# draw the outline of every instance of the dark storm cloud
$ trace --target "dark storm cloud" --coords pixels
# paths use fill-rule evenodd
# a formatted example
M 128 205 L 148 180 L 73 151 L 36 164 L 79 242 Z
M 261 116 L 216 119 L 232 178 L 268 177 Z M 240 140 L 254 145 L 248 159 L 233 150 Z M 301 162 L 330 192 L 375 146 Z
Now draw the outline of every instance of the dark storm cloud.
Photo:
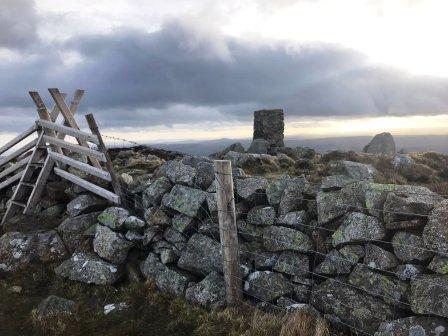
M 288 116 L 358 116 L 432 114 L 446 113 L 448 105 L 448 80 L 413 76 L 384 67 L 371 68 L 363 56 L 351 50 L 332 45 L 318 44 L 294 48 L 278 44 L 253 44 L 243 40 L 215 35 L 204 36 L 195 30 L 172 22 L 158 32 L 122 31 L 107 35 L 90 35 L 71 39 L 63 46 L 46 48 L 47 53 L 13 64 L 0 64 L 0 71 L 5 75 L 0 78 L 0 114 L 2 106 L 10 108 L 32 106 L 26 96 L 27 88 L 61 87 L 69 93 L 77 87 L 86 88 L 87 94 L 82 106 L 96 113 L 107 126 L 148 126 L 195 122 L 249 120 L 253 110 L 261 108 L 283 107 Z M 65 64 L 63 50 L 81 54 L 82 62 L 72 65 Z
M 38 19 L 35 7 L 35 4 L 33 0 L 1 0 L 0 7 L 0 48 L 3 47 L 15 49 L 21 49 L 34 43 L 38 40 L 36 31 Z

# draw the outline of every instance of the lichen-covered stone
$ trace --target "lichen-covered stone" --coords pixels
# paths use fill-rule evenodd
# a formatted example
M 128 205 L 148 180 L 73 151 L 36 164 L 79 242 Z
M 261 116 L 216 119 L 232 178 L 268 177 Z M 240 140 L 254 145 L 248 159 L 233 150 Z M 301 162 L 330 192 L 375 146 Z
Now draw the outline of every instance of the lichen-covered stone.
M 70 253 L 74 252 L 82 245 L 83 241 L 91 239 L 84 234 L 86 230 L 95 225 L 100 212 L 95 212 L 65 219 L 58 227 L 57 230 L 65 244 Z
M 305 232 L 309 232 L 309 218 L 307 213 L 304 209 L 300 211 L 293 211 L 279 217 L 277 221 L 277 224 L 283 226 L 289 227 L 300 230 Z
M 263 234 L 264 228 L 263 226 L 255 225 L 250 224 L 243 220 L 237 220 L 237 226 L 238 234 L 246 241 L 252 242 L 253 241 L 262 241 L 263 239 Z
M 402 231 L 396 233 L 393 237 L 392 242 L 394 253 L 400 260 L 404 262 L 421 261 L 425 261 L 431 258 L 433 254 L 432 252 L 427 250 L 421 237 L 407 232 Z
M 408 293 L 408 285 L 404 282 L 393 277 L 377 273 L 371 270 L 367 267 L 363 265 L 356 265 L 350 274 L 349 279 L 349 283 L 350 283 L 358 288 L 362 289 L 374 296 L 381 299 L 387 303 L 394 304 L 400 304 L 405 303 Z
M 36 234 L 37 254 L 40 260 L 45 263 L 53 262 L 65 259 L 69 256 L 68 252 L 61 238 L 58 233 L 54 230 L 44 232 L 40 232 Z
M 375 297 L 371 296 L 360 290 L 356 289 L 349 285 L 345 285 L 338 280 L 329 279 L 321 284 L 313 288 L 310 301 L 311 305 L 323 313 L 334 315 L 344 323 L 357 329 L 372 334 L 376 331 L 381 322 L 388 321 L 394 317 L 394 311 L 392 307 Z
M 378 174 L 378 171 L 370 165 L 356 162 L 348 161 L 338 161 L 333 163 L 332 167 L 333 173 L 337 174 L 341 174 L 349 177 L 355 180 L 360 181 L 373 181 L 374 177 Z
M 423 239 L 425 244 L 428 249 L 434 250 L 443 255 L 448 256 L 448 201 L 443 201 L 435 206 L 431 212 L 429 216 L 428 222 L 424 229 L 423 234 Z
M 196 177 L 197 171 L 196 169 L 190 166 L 186 165 L 178 161 L 173 160 L 163 163 L 160 167 L 157 172 L 157 176 L 165 176 L 174 184 L 180 184 L 188 186 L 193 186 L 195 177 Z
M 422 274 L 415 277 L 411 280 L 411 291 L 410 302 L 412 311 L 417 314 L 424 314 L 437 315 L 445 317 L 448 317 L 448 276 L 442 275 L 436 275 Z
M 269 271 L 257 271 L 250 274 L 245 282 L 244 286 L 244 290 L 252 297 L 262 301 L 273 302 L 280 297 L 284 295 L 289 294 L 293 292 L 293 287 L 291 283 L 281 274 Z
M 332 242 L 333 246 L 337 246 L 346 243 L 381 240 L 386 236 L 386 232 L 383 226 L 378 219 L 372 216 L 368 216 L 360 212 L 352 212 L 345 217 L 340 227 L 332 236 Z
M 264 194 L 268 185 L 268 181 L 264 178 L 260 178 L 250 177 L 251 178 L 237 179 L 234 182 L 236 194 L 241 198 L 248 201 L 252 201 L 264 198 L 259 194 Z
M 71 316 L 75 314 L 75 301 L 65 299 L 54 295 L 50 295 L 41 302 L 33 313 L 33 317 L 36 322 L 40 323 L 44 323 L 47 321 L 51 323 L 54 319 L 58 319 L 67 317 Z
M 395 273 L 398 278 L 403 281 L 411 279 L 417 275 L 422 273 L 424 269 L 422 265 L 406 264 L 402 265 L 398 265 L 395 270 Z
M 142 200 L 144 208 L 147 208 L 153 206 L 159 206 L 162 199 L 165 194 L 170 192 L 173 186 L 168 178 L 164 176 L 162 176 L 151 183 L 147 189 L 146 188 L 142 195 Z
M 428 316 L 412 316 L 394 320 L 382 322 L 374 336 L 439 336 L 446 335 L 448 331 L 448 322 L 445 320 L 440 318 Z
M 129 216 L 129 211 L 123 208 L 117 207 L 110 207 L 103 211 L 98 217 L 98 221 L 102 224 L 114 230 L 118 230 L 122 228 L 123 227 L 126 220 Z
M 144 216 L 146 223 L 150 225 L 150 226 L 163 227 L 171 225 L 171 219 L 161 208 L 157 207 L 153 207 L 146 209 L 144 213 Z
M 263 234 L 263 243 L 266 249 L 270 251 L 282 251 L 289 250 L 301 252 L 306 252 L 310 253 L 313 249 L 313 244 L 310 238 L 305 234 L 299 231 L 290 228 L 275 226 L 266 227 Z
M 140 267 L 141 271 L 145 278 L 149 279 L 154 280 L 157 287 L 161 291 L 169 293 L 176 296 L 184 296 L 186 290 L 188 285 L 192 280 L 191 276 L 183 272 L 172 269 L 160 262 L 156 254 L 153 253 L 149 253 L 148 257 L 141 263 Z
M 198 163 L 195 167 L 197 171 L 194 182 L 194 186 L 203 190 L 207 190 L 213 182 L 215 178 L 214 166 L 212 162 L 204 161 Z
M 340 254 L 348 260 L 352 262 L 353 263 L 358 263 L 365 255 L 365 251 L 363 246 L 355 244 L 356 245 L 347 245 L 339 249 Z
M 266 190 L 266 194 L 269 205 L 273 206 L 278 205 L 279 205 L 281 198 L 286 188 L 291 182 L 291 178 L 287 175 L 283 175 L 278 178 L 273 180 L 268 183 Z
M 275 221 L 276 217 L 276 213 L 274 208 L 271 206 L 258 206 L 253 208 L 252 208 L 247 215 L 247 222 L 250 224 L 255 225 L 266 226 L 273 225 Z
M 175 185 L 169 194 L 165 194 L 162 200 L 162 204 L 168 208 L 179 212 L 191 217 L 198 217 L 203 210 L 203 206 L 205 202 L 207 194 L 205 191 L 200 190 L 187 187 L 179 185 Z
M 310 190 L 310 186 L 307 180 L 303 177 L 300 177 L 289 180 L 282 194 L 278 208 L 278 215 L 284 215 L 290 212 L 300 210 L 300 207 L 304 204 L 305 200 L 304 193 L 309 192 Z
M 99 285 L 110 285 L 116 282 L 121 277 L 122 273 L 120 269 L 117 266 L 103 260 L 93 253 L 75 252 L 70 259 L 65 261 L 55 268 L 55 273 L 59 276 L 75 281 L 86 283 L 91 283 Z
M 146 224 L 145 221 L 144 221 L 139 218 L 135 216 L 131 216 L 127 217 L 124 223 L 124 226 L 129 230 L 141 231 L 145 228 Z
M 436 254 L 428 266 L 428 269 L 436 273 L 442 274 L 444 275 L 448 275 L 448 258 Z
M 398 259 L 396 258 L 394 254 L 379 247 L 379 246 L 372 244 L 365 244 L 365 251 L 364 264 L 372 268 L 380 270 L 388 270 L 396 267 L 399 263 Z
M 225 305 L 226 299 L 226 294 L 224 278 L 216 272 L 211 272 L 200 282 L 190 287 L 186 291 L 186 299 L 191 302 L 202 306 L 206 308 L 213 308 L 211 309 L 222 307 Z
M 123 234 L 115 232 L 108 227 L 102 225 L 98 225 L 96 231 L 95 236 L 93 242 L 93 248 L 96 253 L 101 257 L 115 264 L 121 264 L 125 262 L 128 253 L 133 244 L 125 238 Z
M 222 273 L 222 264 L 221 247 L 219 243 L 211 238 L 200 234 L 194 234 L 189 240 L 185 249 L 181 254 L 178 263 L 178 267 L 197 275 L 203 276 L 213 271 L 216 271 Z
M 67 204 L 67 212 L 69 215 L 69 217 L 73 217 L 88 213 L 99 211 L 103 210 L 107 205 L 107 201 L 103 199 L 93 196 L 89 194 L 85 194 L 77 197 Z
M 417 218 L 428 215 L 435 205 L 443 199 L 440 196 L 434 193 L 410 193 L 406 194 L 392 193 L 392 192 L 388 194 L 383 208 L 384 212 L 384 221 L 389 223 L 411 218 Z
M 354 179 L 345 175 L 332 175 L 324 178 L 323 179 L 320 186 L 321 190 L 326 191 L 324 192 L 338 190 L 350 184 L 354 184 L 357 180 Z
M 182 233 L 183 233 L 187 232 L 189 228 L 191 228 L 194 224 L 194 220 L 193 218 L 183 214 L 175 214 L 172 219 L 172 226 L 177 230 Z
M 30 265 L 37 257 L 36 252 L 36 244 L 35 235 L 17 232 L 9 232 L 0 237 L 0 271 L 9 272 L 13 272 L 24 269 Z
M 375 135 L 368 145 L 363 148 L 363 152 L 368 153 L 375 154 L 392 155 L 396 155 L 396 148 L 393 136 L 387 132 L 383 132 Z
M 316 266 L 314 272 L 319 274 L 334 275 L 349 274 L 353 265 L 353 262 L 344 256 L 337 250 L 332 250 L 325 256 L 325 260 Z
M 309 257 L 305 255 L 294 252 L 289 251 L 285 251 L 280 254 L 274 267 L 273 266 L 273 270 L 290 275 L 303 276 L 307 277 L 310 272 Z

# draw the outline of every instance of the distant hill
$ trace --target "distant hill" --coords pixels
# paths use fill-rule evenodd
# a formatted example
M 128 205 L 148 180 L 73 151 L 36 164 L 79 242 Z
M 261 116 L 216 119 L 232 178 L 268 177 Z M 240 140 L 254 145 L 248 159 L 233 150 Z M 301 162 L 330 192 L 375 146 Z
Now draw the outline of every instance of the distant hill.
M 307 139 L 296 137 L 287 137 L 284 145 L 292 147 L 297 146 L 310 147 L 321 153 L 336 149 L 347 151 L 350 150 L 361 151 L 364 146 L 369 143 L 373 136 L 353 136 L 349 137 L 335 137 L 311 139 Z M 237 142 L 241 142 L 246 149 L 250 145 L 251 139 L 230 139 L 227 138 L 223 139 L 211 140 L 158 144 L 152 144 L 156 147 L 181 152 L 192 155 L 208 155 L 219 151 L 233 143 Z M 420 152 L 433 151 L 448 154 L 448 135 L 406 135 L 402 136 L 394 136 L 397 148 L 397 150 L 403 149 L 409 152 Z

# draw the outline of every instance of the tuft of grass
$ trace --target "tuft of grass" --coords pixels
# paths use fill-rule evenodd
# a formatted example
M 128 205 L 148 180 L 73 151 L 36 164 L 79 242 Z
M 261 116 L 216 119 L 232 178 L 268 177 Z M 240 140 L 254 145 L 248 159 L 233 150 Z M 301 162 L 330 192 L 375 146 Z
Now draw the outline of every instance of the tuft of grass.
M 279 336 L 330 336 L 330 329 L 328 323 L 322 318 L 305 311 L 300 311 L 287 317 L 280 332 Z

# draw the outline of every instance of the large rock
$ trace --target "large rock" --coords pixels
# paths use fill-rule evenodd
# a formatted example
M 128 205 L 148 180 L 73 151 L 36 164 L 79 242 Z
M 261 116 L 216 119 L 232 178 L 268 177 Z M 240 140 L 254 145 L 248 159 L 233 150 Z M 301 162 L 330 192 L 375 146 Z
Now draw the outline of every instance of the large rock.
M 439 336 L 446 335 L 448 331 L 448 322 L 445 320 L 440 318 L 427 316 L 413 316 L 395 320 L 382 322 L 374 336 Z
M 161 291 L 169 293 L 176 296 L 183 296 L 188 285 L 192 281 L 192 277 L 183 272 L 172 269 L 160 262 L 156 254 L 152 253 L 149 253 L 148 257 L 141 263 L 140 268 L 143 275 L 148 279 L 154 280 L 157 287 Z
M 211 272 L 200 282 L 188 288 L 185 296 L 187 300 L 195 304 L 200 305 L 206 308 L 213 308 L 211 309 L 222 307 L 226 304 L 226 292 L 224 278 L 216 272 Z
M 283 226 L 289 227 L 300 230 L 304 232 L 308 232 L 310 231 L 309 218 L 307 213 L 304 209 L 300 211 L 293 211 L 279 217 L 277 221 L 277 224 Z
M 269 182 L 266 188 L 266 194 L 269 205 L 270 205 L 274 206 L 279 204 L 282 196 L 286 187 L 292 182 L 292 179 L 287 175 L 283 175 L 278 178 L 274 179 L 270 181 Z
M 373 244 L 365 244 L 365 251 L 364 264 L 372 268 L 380 270 L 387 270 L 391 269 L 395 267 L 400 263 L 394 254 L 390 252 L 385 250 L 378 246 Z
M 432 260 L 428 266 L 429 267 L 427 268 L 436 273 L 442 274 L 444 275 L 448 275 L 448 258 L 437 255 L 432 259 Z
M 289 251 L 285 251 L 280 254 L 274 267 L 273 266 L 273 270 L 290 275 L 309 277 L 310 271 L 309 256 Z
M 355 183 L 340 190 L 325 192 L 319 191 L 316 198 L 317 204 L 318 220 L 321 225 L 325 224 L 341 216 L 354 209 L 361 209 L 365 207 L 364 201 L 365 195 L 359 183 Z
M 260 301 L 273 302 L 280 297 L 284 295 L 289 294 L 293 292 L 293 287 L 291 283 L 281 274 L 269 271 L 257 271 L 250 274 L 245 282 L 244 287 L 245 292 L 251 297 L 260 300 Z
M 305 234 L 299 231 L 289 228 L 277 226 L 266 227 L 263 233 L 263 243 L 266 249 L 270 251 L 283 251 L 288 250 L 302 252 L 306 252 L 310 253 L 313 249 L 313 244 L 310 238 Z
M 81 195 L 77 197 L 67 204 L 67 212 L 71 218 L 80 215 L 97 211 L 100 211 L 106 208 L 107 204 L 106 200 L 93 196 L 89 194 L 84 194 L 86 195 Z
M 102 225 L 98 225 L 96 229 L 95 238 L 94 236 L 93 245 L 94 251 L 101 257 L 115 264 L 122 264 L 126 261 L 127 255 L 130 249 L 134 244 L 125 238 L 123 234 L 115 232 L 109 228 Z
M 17 232 L 9 232 L 0 237 L 0 271 L 9 272 L 13 272 L 27 268 L 37 257 L 36 252 L 36 242 L 35 235 Z
M 440 196 L 434 193 L 423 194 L 413 193 L 404 194 L 394 193 L 389 193 L 384 204 L 384 219 L 387 223 L 414 218 L 418 218 L 426 216 L 434 207 L 438 203 L 443 199 Z
M 424 229 L 423 234 L 423 239 L 425 244 L 427 248 L 438 252 L 443 255 L 448 256 L 448 201 L 443 201 L 435 206 L 431 213 L 430 213 L 428 222 Z
M 157 207 L 152 207 L 145 210 L 144 215 L 145 221 L 151 226 L 162 227 L 171 225 L 171 219 L 161 208 Z
M 354 333 L 358 330 L 372 334 L 376 331 L 380 323 L 394 318 L 394 311 L 391 306 L 374 297 L 369 295 L 362 291 L 356 289 L 349 285 L 345 285 L 336 280 L 329 279 L 324 282 L 313 289 L 310 302 L 315 308 L 324 313 L 333 315 L 340 319 L 343 323 L 355 328 Z
M 412 234 L 408 232 L 400 231 L 393 236 L 392 243 L 394 249 L 394 253 L 400 260 L 405 262 L 420 261 L 425 261 L 430 259 L 433 255 L 432 251 L 428 251 L 424 244 L 423 240 L 420 236 Z
M 324 178 L 323 179 L 320 186 L 321 190 L 325 191 L 330 191 L 339 190 L 346 186 L 347 186 L 356 182 L 356 180 L 352 178 L 345 175 L 332 175 Z
M 37 308 L 33 313 L 33 317 L 36 322 L 43 323 L 47 322 L 52 323 L 56 319 L 66 318 L 75 314 L 75 301 L 65 299 L 54 295 L 50 295 L 39 304 Z
M 77 252 L 68 260 L 65 261 L 55 268 L 55 273 L 59 276 L 75 281 L 86 283 L 91 283 L 99 285 L 110 285 L 116 282 L 122 274 L 117 266 L 103 260 L 96 255 L 91 253 Z
M 143 192 L 142 197 L 143 206 L 146 208 L 153 206 L 159 206 L 162 199 L 165 194 L 170 192 L 173 186 L 168 178 L 164 176 L 162 176 L 151 183 L 149 187 Z
M 200 190 L 187 187 L 179 185 L 175 185 L 172 189 L 170 193 L 163 196 L 162 203 L 166 207 L 177 211 L 188 216 L 192 217 L 196 217 L 200 216 L 200 213 L 206 200 L 207 194 L 205 191 Z
M 207 190 L 212 184 L 215 178 L 214 166 L 212 162 L 203 161 L 198 163 L 196 167 L 197 173 L 194 182 L 195 187 L 203 190 Z
M 376 134 L 369 144 L 364 147 L 363 152 L 368 153 L 374 154 L 395 155 L 396 153 L 396 148 L 394 140 L 392 135 L 387 132 Z
M 235 186 L 236 194 L 241 198 L 247 201 L 252 201 L 262 199 L 261 195 L 265 193 L 268 183 L 266 179 L 262 178 L 250 177 L 252 178 L 238 179 L 235 180 Z
M 221 247 L 219 243 L 213 239 L 207 236 L 199 234 L 194 234 L 189 240 L 186 249 L 182 252 L 178 262 L 178 267 L 185 270 L 200 276 L 203 276 L 213 271 L 216 271 L 222 273 L 223 266 L 221 252 Z
M 355 266 L 349 277 L 349 283 L 350 283 L 358 288 L 362 289 L 374 296 L 380 298 L 387 303 L 401 305 L 405 303 L 408 292 L 408 287 L 406 283 L 393 277 L 377 273 L 360 264 Z
M 45 263 L 58 261 L 67 258 L 69 255 L 65 246 L 61 238 L 58 233 L 54 230 L 44 232 L 40 232 L 36 234 L 37 254 L 40 260 Z
M 124 223 L 124 227 L 129 230 L 140 231 L 141 231 L 145 228 L 146 224 L 145 221 L 144 221 L 139 218 L 135 216 L 130 216 L 128 217 L 127 217 Z
M 360 212 L 352 212 L 345 217 L 340 227 L 332 234 L 332 244 L 335 246 L 342 244 L 354 242 L 359 242 L 381 240 L 385 237 L 386 233 L 384 226 L 380 223 L 378 219 L 372 216 L 368 216 Z
M 124 224 L 126 220 L 129 216 L 129 211 L 125 209 L 118 207 L 110 207 L 103 211 L 98 217 L 98 221 L 102 224 L 114 230 L 118 230 L 125 226 L 124 225 Z
M 188 186 L 193 186 L 195 177 L 197 173 L 196 169 L 190 166 L 186 165 L 181 162 L 172 160 L 174 161 L 168 161 L 163 164 L 156 173 L 160 176 L 166 176 L 174 184 L 180 184 Z
M 290 212 L 299 210 L 304 203 L 305 199 L 303 194 L 310 190 L 310 186 L 307 180 L 302 177 L 290 179 L 285 188 L 281 197 L 278 209 L 278 215 L 284 215 Z
M 267 140 L 263 139 L 254 139 L 251 143 L 251 144 L 247 151 L 248 153 L 261 154 L 267 154 L 270 152 L 271 146 L 271 142 Z
M 370 165 L 356 162 L 348 161 L 337 161 L 332 164 L 332 168 L 333 174 L 339 174 L 344 175 L 358 181 L 373 181 L 378 172 L 375 168 Z
M 247 215 L 247 223 L 254 225 L 265 226 L 273 225 L 275 221 L 276 217 L 276 213 L 274 208 L 270 206 L 259 206 L 252 208 Z
M 448 317 L 448 277 L 444 275 L 436 275 L 422 274 L 415 277 L 411 280 L 411 293 L 410 302 L 412 311 L 417 314 L 424 314 L 437 315 L 445 317 Z
M 403 170 L 413 166 L 415 163 L 414 159 L 407 155 L 401 154 L 397 154 L 392 158 L 391 162 L 394 168 L 398 170 Z
M 84 232 L 97 223 L 97 219 L 100 213 L 101 212 L 95 212 L 93 213 L 86 214 L 71 218 L 67 218 L 56 228 L 70 253 L 74 252 L 81 246 L 84 241 L 90 239 Z
M 314 272 L 319 274 L 334 275 L 349 274 L 353 265 L 353 261 L 347 258 L 343 255 L 337 250 L 332 250 L 325 256 L 325 260 L 315 267 Z

